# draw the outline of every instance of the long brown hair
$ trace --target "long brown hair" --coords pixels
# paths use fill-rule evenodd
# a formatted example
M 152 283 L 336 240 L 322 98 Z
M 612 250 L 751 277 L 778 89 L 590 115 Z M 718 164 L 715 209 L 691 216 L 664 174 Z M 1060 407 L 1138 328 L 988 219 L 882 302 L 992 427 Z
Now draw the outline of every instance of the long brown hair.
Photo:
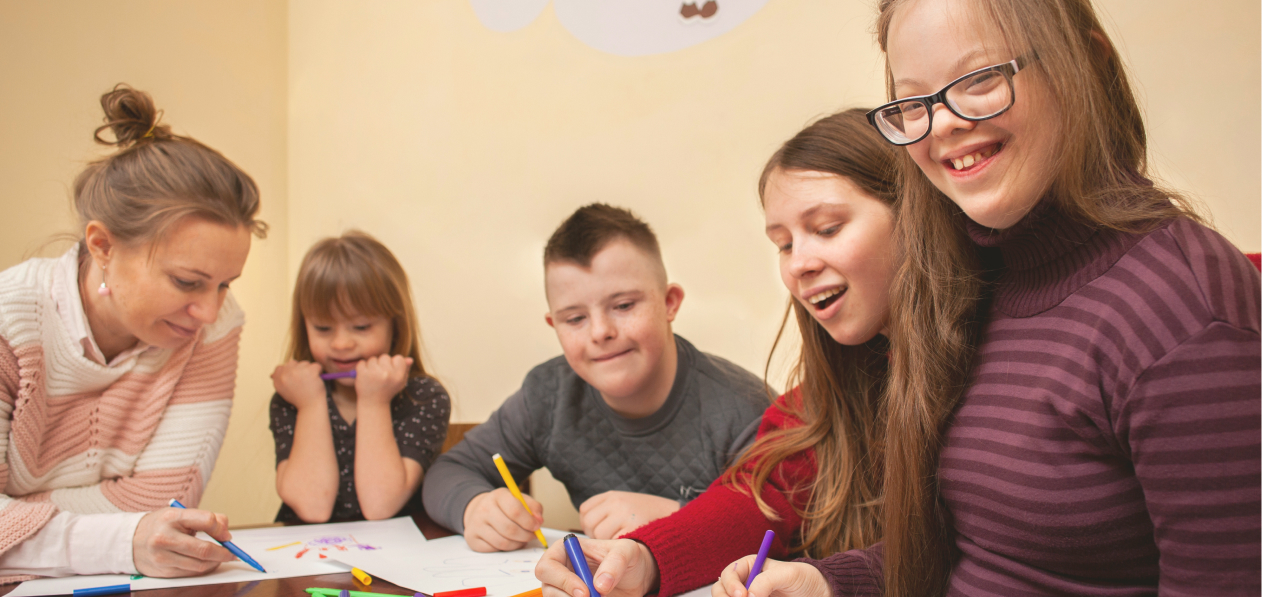
M 218 152 L 191 138 L 174 134 L 169 126 L 160 123 L 161 114 L 148 94 L 121 83 L 99 98 L 107 123 L 96 129 L 93 137 L 98 143 L 120 147 L 119 151 L 89 164 L 74 180 L 74 203 L 80 219 L 79 238 L 88 221 L 100 221 L 121 243 L 156 243 L 176 222 L 186 217 L 196 217 L 220 224 L 247 228 L 258 238 L 266 237 L 267 225 L 256 218 L 260 206 L 258 189 L 251 177 Z M 101 136 L 107 130 L 112 133 L 112 141 Z
M 891 288 L 891 368 L 885 401 L 888 412 L 885 458 L 884 565 L 885 594 L 894 597 L 928 596 L 944 594 L 955 558 L 949 523 L 938 493 L 937 470 L 945 426 L 967 384 L 980 333 L 988 291 L 973 242 L 969 239 L 958 207 L 932 185 L 904 151 L 899 158 L 901 199 L 896 228 L 904 258 Z M 1013 56 L 1034 50 L 1039 58 L 1030 74 L 1045 77 L 1062 118 L 1053 178 L 1044 198 L 1069 217 L 1095 227 L 1134 232 L 1153 230 L 1171 218 L 1186 217 L 1200 221 L 1184 197 L 1154 185 L 1148 178 L 1146 135 L 1141 113 L 1121 61 L 1088 0 L 974 0 L 973 16 L 995 27 Z M 881 50 L 887 52 L 891 20 L 907 0 L 881 0 L 876 31 Z M 887 92 L 894 99 L 893 78 L 887 62 Z
M 888 344 L 881 334 L 859 346 L 840 345 L 798 302 L 791 300 L 774 345 L 780 345 L 792 310 L 802 337 L 801 351 L 790 375 L 789 384 L 798 390 L 781 408 L 804 424 L 763 435 L 725 474 L 724 480 L 754 498 L 760 509 L 769 519 L 778 516 L 764 500 L 760 491 L 781 461 L 804 451 L 812 450 L 816 472 L 813 483 L 797 490 L 809 492 L 799 543 L 790 548 L 817 557 L 844 550 L 868 546 L 879 539 L 882 472 L 882 438 L 884 431 L 880 402 L 886 376 Z M 893 164 L 896 153 L 865 121 L 865 109 L 851 109 L 826 117 L 807 127 L 784 144 L 767 162 L 759 183 L 760 198 L 764 194 L 769 176 L 777 170 L 823 172 L 845 177 L 869 195 L 893 208 L 896 198 Z
M 412 357 L 411 377 L 428 377 L 421 359 L 419 328 L 405 271 L 387 247 L 366 233 L 352 229 L 339 237 L 325 238 L 311 247 L 303 258 L 294 290 L 287 358 L 302 361 L 313 360 L 305 323 L 309 317 L 319 321 L 331 321 L 337 316 L 356 314 L 369 317 L 385 317 L 391 320 L 393 338 L 390 354 Z

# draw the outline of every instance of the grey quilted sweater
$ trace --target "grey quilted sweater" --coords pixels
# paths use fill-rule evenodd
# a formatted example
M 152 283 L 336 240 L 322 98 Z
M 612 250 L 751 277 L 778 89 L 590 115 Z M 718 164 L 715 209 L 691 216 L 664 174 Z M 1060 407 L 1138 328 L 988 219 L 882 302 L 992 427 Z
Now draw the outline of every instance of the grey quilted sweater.
M 582 380 L 560 356 L 533 368 L 522 385 L 486 421 L 467 433 L 462 442 L 437 459 L 425 476 L 422 489 L 425 509 L 435 522 L 463 534 L 463 513 L 471 498 L 504 485 L 492 461 L 492 454 L 501 454 L 518 483 L 543 466 L 566 487 L 576 509 L 590 497 L 611 490 L 645 493 L 686 502 L 702 492 L 753 439 L 769 399 L 761 381 L 749 372 L 721 358 L 703 353 L 683 338 L 676 336 L 679 364 L 671 392 L 664 405 L 653 415 L 635 420 L 622 417 L 608 407 L 595 389 Z

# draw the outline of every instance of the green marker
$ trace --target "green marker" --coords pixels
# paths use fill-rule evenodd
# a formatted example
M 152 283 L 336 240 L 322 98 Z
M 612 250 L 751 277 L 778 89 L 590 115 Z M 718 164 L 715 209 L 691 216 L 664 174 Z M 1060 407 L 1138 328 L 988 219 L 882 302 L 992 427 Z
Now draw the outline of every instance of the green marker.
M 344 591 L 343 589 L 323 588 L 307 588 L 305 591 L 315 597 L 337 597 Z M 410 595 L 402 595 L 355 591 L 345 591 L 351 597 L 413 597 Z

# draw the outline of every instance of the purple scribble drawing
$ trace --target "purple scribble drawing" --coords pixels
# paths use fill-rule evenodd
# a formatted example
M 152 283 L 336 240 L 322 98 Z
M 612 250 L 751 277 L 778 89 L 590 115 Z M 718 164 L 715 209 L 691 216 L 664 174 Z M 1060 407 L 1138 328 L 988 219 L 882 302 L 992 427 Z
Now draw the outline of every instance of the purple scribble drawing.
M 322 536 L 307 541 L 307 545 L 312 548 L 327 552 L 332 548 L 341 551 L 350 551 L 352 548 L 361 551 L 371 551 L 380 549 L 380 547 L 358 542 L 353 536 L 342 536 L 334 535 L 332 536 Z M 304 549 L 302 553 L 307 552 Z
M 381 549 L 378 547 L 360 543 L 353 535 L 348 535 L 350 539 L 354 542 L 356 547 L 362 551 L 371 551 Z

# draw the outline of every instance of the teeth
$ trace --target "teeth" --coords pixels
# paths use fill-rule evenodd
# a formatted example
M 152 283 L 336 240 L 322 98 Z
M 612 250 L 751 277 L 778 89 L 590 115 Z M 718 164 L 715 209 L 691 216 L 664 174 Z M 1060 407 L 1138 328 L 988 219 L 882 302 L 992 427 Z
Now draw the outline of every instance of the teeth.
M 812 305 L 817 304 L 841 292 L 841 288 L 835 288 L 821 292 L 807 299 Z
M 955 170 L 959 170 L 970 167 L 979 162 L 993 155 L 998 149 L 998 145 L 992 145 L 976 153 L 963 156 L 960 158 L 955 158 L 951 159 L 951 163 Z

